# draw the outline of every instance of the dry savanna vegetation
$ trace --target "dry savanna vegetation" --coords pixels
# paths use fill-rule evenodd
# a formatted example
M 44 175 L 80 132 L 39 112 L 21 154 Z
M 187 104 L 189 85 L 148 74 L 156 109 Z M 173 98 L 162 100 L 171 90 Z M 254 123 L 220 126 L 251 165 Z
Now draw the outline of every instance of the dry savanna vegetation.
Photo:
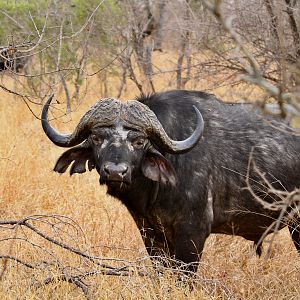
M 100 98 L 113 97 L 132 99 L 139 94 L 172 89 L 196 89 L 214 93 L 226 101 L 254 101 L 262 107 L 269 102 L 278 103 L 280 114 L 285 117 L 284 105 L 291 105 L 296 113 L 293 120 L 299 123 L 299 95 L 300 19 L 299 4 L 292 0 L 242 0 L 236 1 L 150 0 L 102 1 L 87 0 L 53 1 L 40 0 L 33 2 L 20 0 L 14 1 L 0 0 L 0 148 L 0 299 L 300 299 L 300 260 L 287 229 L 266 237 L 262 258 L 256 257 L 252 242 L 234 236 L 212 235 L 207 240 L 197 274 L 192 278 L 166 267 L 153 267 L 134 222 L 127 210 L 119 201 L 107 195 L 105 187 L 100 187 L 96 171 L 70 176 L 53 172 L 53 166 L 63 150 L 53 145 L 44 134 L 39 120 L 42 104 L 51 93 L 55 93 L 56 102 L 51 107 L 51 123 L 61 131 L 70 132 L 86 110 Z
M 200 266 L 197 280 L 189 284 L 184 280 L 178 283 L 177 276 L 167 270 L 161 275 L 154 271 L 146 253 L 139 233 L 127 210 L 118 200 L 106 195 L 105 188 L 99 186 L 96 171 L 70 177 L 66 174 L 60 175 L 51 170 L 62 150 L 54 146 L 45 136 L 39 122 L 21 101 L 2 91 L 0 104 L 1 124 L 1 152 L 0 156 L 1 172 L 1 220 L 21 220 L 28 217 L 28 223 L 49 237 L 98 259 L 93 261 L 49 241 L 27 227 L 20 225 L 1 226 L 1 255 L 12 256 L 35 267 L 29 267 L 10 259 L 2 260 L 0 296 L 5 299 L 84 299 L 84 292 L 80 286 L 61 279 L 62 274 L 69 276 L 82 276 L 82 281 L 88 288 L 88 293 L 92 299 L 210 299 L 299 299 L 300 261 L 287 230 L 283 230 L 277 235 L 272 247 L 270 259 L 257 258 L 251 243 L 237 237 L 217 235 L 211 236 L 207 241 Z M 94 93 L 97 89 L 97 82 L 90 86 L 91 96 L 76 112 L 72 113 L 72 121 L 65 123 L 57 121 L 53 123 L 61 130 L 71 130 L 85 109 L 96 100 Z M 111 266 L 118 269 L 110 275 L 101 274 L 102 270 L 110 270 L 101 265 Z M 130 271 L 121 273 L 122 268 Z M 268 248 L 268 243 L 264 242 L 264 247 Z

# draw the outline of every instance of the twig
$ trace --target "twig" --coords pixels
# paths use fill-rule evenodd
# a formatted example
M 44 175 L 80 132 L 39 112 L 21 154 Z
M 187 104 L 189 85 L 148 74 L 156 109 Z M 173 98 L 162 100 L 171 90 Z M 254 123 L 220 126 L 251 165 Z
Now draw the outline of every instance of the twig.
M 27 267 L 27 268 L 34 269 L 36 268 L 32 265 L 17 258 L 9 255 L 0 255 L 0 259 L 9 260 L 13 260 Z
M 216 0 L 211 2 L 206 0 L 202 1 L 208 10 L 209 9 L 213 14 L 220 22 L 225 31 L 228 33 L 235 43 L 237 48 L 244 54 L 244 58 L 248 61 L 249 65 L 244 64 L 246 63 L 241 62 L 245 69 L 247 74 L 240 76 L 240 79 L 254 84 L 258 86 L 267 92 L 270 96 L 276 98 L 280 106 L 280 108 L 285 101 L 289 103 L 295 107 L 297 112 L 297 116 L 300 116 L 300 104 L 296 101 L 294 96 L 290 93 L 284 92 L 282 90 L 265 79 L 263 75 L 258 62 L 247 48 L 243 42 L 241 41 L 240 37 L 232 27 L 232 18 L 230 17 L 226 18 L 223 16 L 221 8 L 222 0 Z

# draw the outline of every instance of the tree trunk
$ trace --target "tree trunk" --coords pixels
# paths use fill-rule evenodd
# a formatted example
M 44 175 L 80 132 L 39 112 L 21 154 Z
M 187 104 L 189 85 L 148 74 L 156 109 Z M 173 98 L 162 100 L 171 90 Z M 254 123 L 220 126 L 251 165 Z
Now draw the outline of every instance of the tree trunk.
M 140 12 L 136 7 L 133 10 L 134 15 L 138 21 L 138 26 L 132 31 L 133 35 L 133 46 L 136 56 L 136 60 L 141 74 L 142 80 L 144 84 L 146 92 L 155 92 L 154 85 L 152 79 L 153 70 L 152 67 L 152 37 L 151 37 L 154 27 L 154 19 L 150 9 L 150 4 L 149 0 L 145 0 L 142 11 L 146 11 L 146 18 L 140 18 L 139 14 Z M 131 79 L 137 84 L 136 75 L 134 80 L 131 75 Z M 137 85 L 140 90 L 142 89 Z
M 154 45 L 154 51 L 160 51 L 162 52 L 163 31 L 163 29 L 165 21 L 165 14 L 166 0 L 160 0 L 159 5 L 159 17 L 158 22 L 156 27 Z
M 278 25 L 278 18 L 275 14 L 273 8 L 272 0 L 264 0 L 265 4 L 271 20 L 271 31 L 276 40 L 279 42 Z
M 296 4 L 296 1 L 294 0 L 285 0 L 287 8 L 286 7 L 286 11 L 289 17 L 289 21 L 291 29 L 295 47 L 295 59 L 299 58 L 300 56 L 300 37 L 297 25 L 294 14 L 294 8 Z
M 190 19 L 190 9 L 188 1 L 187 0 L 185 11 L 184 22 L 185 22 L 184 26 L 188 29 L 185 30 L 181 39 L 181 46 L 178 60 L 177 61 L 176 79 L 177 85 L 177 89 L 183 89 L 188 81 L 190 80 L 191 59 L 190 56 L 190 31 L 187 25 Z M 183 62 L 185 57 L 186 59 L 186 76 L 184 79 L 182 75 L 183 73 Z

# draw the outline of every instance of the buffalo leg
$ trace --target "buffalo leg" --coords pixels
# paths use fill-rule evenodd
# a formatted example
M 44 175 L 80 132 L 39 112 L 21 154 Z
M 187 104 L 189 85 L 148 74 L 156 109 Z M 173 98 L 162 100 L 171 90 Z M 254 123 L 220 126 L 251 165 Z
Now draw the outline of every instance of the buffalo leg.
M 142 219 L 134 218 L 142 237 L 144 244 L 149 255 L 155 267 L 159 263 L 166 267 L 170 267 L 170 263 L 169 258 L 174 257 L 175 253 L 174 249 L 167 240 L 165 235 L 160 231 L 155 230 L 147 221 L 148 220 Z
M 174 255 L 174 251 L 166 239 L 166 237 L 165 239 L 159 231 L 159 233 L 154 230 L 155 229 L 149 228 L 142 228 L 140 230 L 143 240 L 144 243 L 148 253 L 151 256 L 167 256 L 171 257 Z
M 293 224 L 288 225 L 290 233 L 295 246 L 298 252 L 300 253 L 300 218 L 296 220 L 295 220 Z
M 258 240 L 256 241 L 254 241 L 254 248 L 256 252 L 256 256 L 257 255 L 260 257 L 262 253 L 262 247 L 263 249 L 262 245 L 262 241 Z
M 205 241 L 209 234 L 207 230 L 200 230 L 195 233 L 194 229 L 183 225 L 181 228 L 177 229 L 176 235 L 175 252 L 175 258 L 178 262 L 178 266 L 185 271 L 190 272 L 197 272 L 199 261 L 201 257 L 205 242 Z

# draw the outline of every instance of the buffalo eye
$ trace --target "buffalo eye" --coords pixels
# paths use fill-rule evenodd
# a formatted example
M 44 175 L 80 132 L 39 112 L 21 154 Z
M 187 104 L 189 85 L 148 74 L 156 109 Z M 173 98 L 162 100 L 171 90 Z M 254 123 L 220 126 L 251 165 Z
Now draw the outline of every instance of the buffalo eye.
M 140 137 L 136 138 L 135 140 L 133 140 L 132 144 L 134 148 L 139 149 L 143 148 L 146 142 L 146 138 L 142 137 Z
M 95 145 L 99 145 L 102 144 L 103 140 L 100 136 L 93 134 L 92 133 L 91 138 L 92 140 Z

